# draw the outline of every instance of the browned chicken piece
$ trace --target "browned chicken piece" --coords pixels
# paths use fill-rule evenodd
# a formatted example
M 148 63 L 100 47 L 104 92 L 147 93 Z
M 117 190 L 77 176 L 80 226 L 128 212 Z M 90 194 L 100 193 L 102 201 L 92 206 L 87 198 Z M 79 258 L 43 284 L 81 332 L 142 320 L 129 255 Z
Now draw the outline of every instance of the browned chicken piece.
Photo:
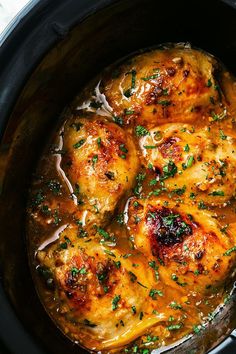
M 226 101 L 217 79 L 217 74 L 219 66 L 215 58 L 201 51 L 187 48 L 173 48 L 161 49 L 139 55 L 132 58 L 126 63 L 115 69 L 112 78 L 109 72 L 107 80 L 103 81 L 104 89 L 104 93 L 108 102 L 113 109 L 113 114 L 122 117 L 127 124 L 131 122 L 151 127 L 168 122 L 178 122 L 191 123 L 200 118 L 203 121 L 217 114 L 222 117 L 227 115 L 226 108 Z
M 81 211 L 81 218 L 83 225 L 89 226 L 95 223 L 98 225 L 105 222 L 114 211 L 117 204 L 120 199 L 133 185 L 136 173 L 139 167 L 139 161 L 134 143 L 130 134 L 126 132 L 116 124 L 109 121 L 105 118 L 97 116 L 83 118 L 78 116 L 68 120 L 65 126 L 64 135 L 64 148 L 66 152 L 62 158 L 62 167 L 66 174 L 72 186 L 74 195 Z
M 232 271 L 235 263 L 235 258 L 234 247 L 236 242 L 235 225 L 233 224 L 231 229 L 229 228 L 227 233 L 222 232 L 222 227 L 218 221 L 213 218 L 214 214 L 210 212 L 197 209 L 189 205 L 179 204 L 165 198 L 155 198 L 148 200 L 138 200 L 134 198 L 130 203 L 128 227 L 134 239 L 134 243 L 137 249 L 142 252 L 151 260 L 154 256 L 159 265 L 159 272 L 162 282 L 185 292 L 189 290 L 203 294 L 222 285 Z M 140 222 L 136 223 L 135 215 L 139 217 Z
M 68 225 L 61 233 L 58 241 L 45 249 L 37 253 L 41 269 L 45 269 L 52 274 L 52 278 L 56 289 L 55 295 L 58 305 L 57 311 L 60 316 L 60 324 L 63 330 L 70 331 L 74 340 L 80 340 L 85 346 L 89 341 L 89 347 L 96 350 L 117 347 L 125 344 L 141 335 L 150 327 L 166 319 L 164 314 L 155 315 L 150 311 L 145 313 L 145 318 L 140 322 L 140 313 L 146 310 L 150 301 L 149 290 L 155 282 L 151 269 L 147 274 L 144 263 L 140 262 L 138 269 L 134 267 L 132 259 L 128 258 L 117 249 L 110 247 L 94 238 L 88 242 L 88 238 L 78 238 L 78 229 L 74 226 Z
M 144 136 L 139 141 L 145 165 L 152 164 L 157 176 L 169 192 L 177 192 L 182 190 L 182 197 L 188 199 L 192 195 L 192 201 L 198 202 L 203 201 L 207 204 L 216 205 L 222 205 L 235 196 L 236 186 L 236 140 L 231 131 L 226 136 L 226 131 L 214 126 L 213 127 L 207 126 L 200 129 L 188 124 L 175 123 L 162 125 L 152 129 Z

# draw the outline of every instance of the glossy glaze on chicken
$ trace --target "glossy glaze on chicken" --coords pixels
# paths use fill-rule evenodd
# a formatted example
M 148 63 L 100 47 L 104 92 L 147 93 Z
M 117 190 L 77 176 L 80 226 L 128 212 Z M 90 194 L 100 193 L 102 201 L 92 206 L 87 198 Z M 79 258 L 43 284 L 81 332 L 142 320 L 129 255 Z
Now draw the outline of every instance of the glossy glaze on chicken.
M 67 110 L 60 128 L 55 132 L 38 165 L 31 187 L 28 210 L 28 237 L 30 258 L 36 283 L 42 302 L 57 325 L 69 338 L 90 350 L 106 352 L 149 353 L 151 349 L 167 345 L 186 335 L 201 332 L 216 313 L 219 305 L 228 300 L 230 293 L 230 282 L 235 269 L 236 245 L 235 199 L 236 187 L 236 142 L 235 125 L 236 103 L 236 81 L 215 58 L 201 51 L 182 45 L 173 45 L 140 54 L 107 69 L 80 94 Z

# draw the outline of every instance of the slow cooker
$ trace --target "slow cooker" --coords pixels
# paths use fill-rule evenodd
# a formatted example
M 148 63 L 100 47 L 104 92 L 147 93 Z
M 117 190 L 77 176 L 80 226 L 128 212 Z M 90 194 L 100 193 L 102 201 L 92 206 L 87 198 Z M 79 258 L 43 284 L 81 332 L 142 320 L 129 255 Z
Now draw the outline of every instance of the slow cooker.
M 25 238 L 25 208 L 30 178 L 45 141 L 64 107 L 86 83 L 106 66 L 125 56 L 142 48 L 149 48 L 163 42 L 188 42 L 211 53 L 220 58 L 236 76 L 236 0 L 194 0 L 190 1 L 136 0 L 37 0 L 31 2 L 11 25 L 0 39 L 0 137 L 1 141 L 0 154 L 0 190 L 1 196 L 0 219 L 1 234 L 0 251 L 0 352 L 22 354 L 58 354 L 87 353 L 68 340 L 54 325 L 43 308 L 36 293 L 28 265 Z M 232 299 L 221 311 L 204 333 L 174 344 L 171 348 L 164 348 L 167 353 L 231 353 L 236 353 L 236 335 L 234 331 L 236 324 L 235 295 Z M 161 353 L 164 349 L 153 352 Z

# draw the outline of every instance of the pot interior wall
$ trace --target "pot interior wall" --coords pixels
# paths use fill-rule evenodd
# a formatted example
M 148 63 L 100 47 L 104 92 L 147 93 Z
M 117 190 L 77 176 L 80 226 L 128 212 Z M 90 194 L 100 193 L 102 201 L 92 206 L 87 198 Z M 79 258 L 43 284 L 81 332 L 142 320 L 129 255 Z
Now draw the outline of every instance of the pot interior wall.
M 181 0 L 177 1 L 140 0 L 126 1 L 115 1 L 110 5 L 93 13 L 81 22 L 78 10 L 78 25 L 72 29 L 68 26 L 68 34 L 47 54 L 26 83 L 11 116 L 1 147 L 1 160 L 6 159 L 7 165 L 2 165 L 1 241 L 0 248 L 2 274 L 6 291 L 19 317 L 29 331 L 44 346 L 44 352 L 55 353 L 74 353 L 83 352 L 57 331 L 40 304 L 32 282 L 27 260 L 25 241 L 25 208 L 30 178 L 40 153 L 63 108 L 86 83 L 103 68 L 120 58 L 140 49 L 166 42 L 190 42 L 195 46 L 202 48 L 219 57 L 236 74 L 236 11 L 219 1 L 194 0 L 190 2 Z M 228 316 L 225 311 L 224 324 L 217 329 L 211 330 L 210 335 L 192 339 L 192 347 L 198 353 L 221 340 L 226 332 L 233 328 L 233 314 Z M 29 56 L 34 43 L 29 46 Z M 184 350 L 181 345 L 180 354 Z

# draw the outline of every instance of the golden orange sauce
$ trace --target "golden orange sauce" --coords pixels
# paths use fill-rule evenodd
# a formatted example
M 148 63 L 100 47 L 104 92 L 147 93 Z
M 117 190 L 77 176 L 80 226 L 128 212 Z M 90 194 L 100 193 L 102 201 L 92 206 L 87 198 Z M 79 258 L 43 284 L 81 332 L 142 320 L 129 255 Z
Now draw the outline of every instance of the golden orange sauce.
M 58 242 L 59 234 L 63 225 L 74 224 L 77 207 L 72 198 L 67 184 L 58 171 L 58 159 L 63 150 L 57 154 L 59 141 L 64 138 L 60 135 L 60 128 L 54 134 L 44 152 L 38 164 L 32 183 L 29 206 L 28 229 L 29 253 L 34 277 L 39 295 L 47 311 L 62 331 L 74 341 L 79 341 L 90 349 L 96 342 L 96 338 L 90 344 L 87 329 L 83 328 L 76 332 L 74 325 L 69 325 L 70 319 L 65 320 L 63 313 L 63 306 L 53 286 L 50 272 L 39 267 L 39 262 L 37 258 L 37 251 L 43 249 L 54 242 Z M 210 291 L 203 296 L 192 289 L 187 295 L 182 285 L 178 288 L 167 285 L 162 280 L 157 280 L 157 287 L 161 294 L 154 295 L 155 301 L 151 301 L 139 315 L 141 320 L 149 315 L 161 313 L 165 314 L 163 321 L 149 328 L 136 339 L 122 347 L 103 351 L 108 352 L 116 351 L 148 354 L 151 349 L 167 345 L 193 332 L 199 333 L 203 328 L 202 323 L 206 323 L 213 317 L 218 305 L 227 300 L 231 289 L 226 287 L 213 288 L 209 283 Z M 116 235 L 116 248 L 124 256 L 120 260 L 128 258 L 133 261 L 133 272 L 138 276 L 138 270 L 142 263 L 148 272 L 152 272 L 155 277 L 155 269 L 148 264 L 147 257 L 135 248 L 131 235 L 127 230 L 127 203 L 134 194 L 133 189 L 121 199 L 109 224 L 104 228 L 108 233 Z M 215 216 L 222 226 L 222 230 L 227 229 L 227 225 L 235 221 L 236 204 L 235 200 L 231 200 L 225 207 L 208 207 L 213 211 Z M 140 166 L 140 173 L 145 172 L 145 177 L 142 183 L 142 196 L 148 196 L 153 190 L 159 188 L 158 184 L 153 187 L 149 182 L 156 177 L 154 170 Z M 181 204 L 185 197 L 171 194 L 167 191 L 163 191 L 161 195 L 168 200 L 172 199 L 177 201 Z M 201 128 L 207 124 L 198 119 L 194 124 L 195 128 Z M 141 157 L 139 142 L 135 139 L 136 146 Z M 123 127 L 133 133 L 132 126 Z M 164 266 L 159 261 L 155 260 L 159 268 Z M 215 122 L 221 127 L 224 123 Z M 233 83 L 227 78 L 229 85 Z M 174 303 L 173 308 L 168 305 Z M 87 240 L 89 243 L 89 235 Z

